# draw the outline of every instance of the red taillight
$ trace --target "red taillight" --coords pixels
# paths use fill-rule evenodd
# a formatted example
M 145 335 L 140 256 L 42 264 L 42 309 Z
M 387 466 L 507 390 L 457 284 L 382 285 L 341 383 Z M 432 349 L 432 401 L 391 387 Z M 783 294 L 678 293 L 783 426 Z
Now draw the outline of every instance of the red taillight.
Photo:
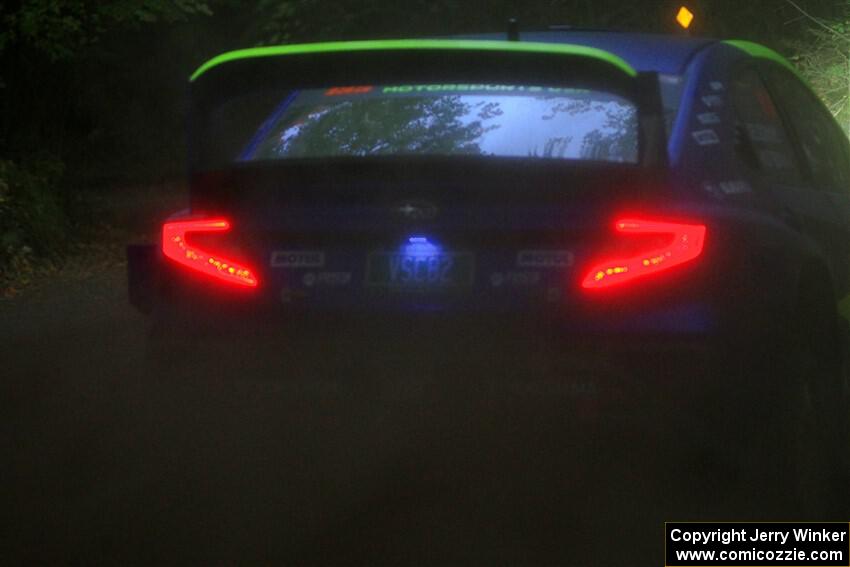
M 246 287 L 255 287 L 259 284 L 252 270 L 219 254 L 202 250 L 187 243 L 186 235 L 190 233 L 210 233 L 225 232 L 230 229 L 230 223 L 223 219 L 166 222 L 163 226 L 162 237 L 162 250 L 165 256 L 184 266 L 230 284 Z
M 615 232 L 625 235 L 646 235 L 669 236 L 670 240 L 668 244 L 652 248 L 644 252 L 619 258 L 613 258 L 596 263 L 589 269 L 582 282 L 582 288 L 589 290 L 598 290 L 620 285 L 645 277 L 660 273 L 693 260 L 701 255 L 704 247 L 707 226 L 631 218 L 623 218 L 615 222 Z

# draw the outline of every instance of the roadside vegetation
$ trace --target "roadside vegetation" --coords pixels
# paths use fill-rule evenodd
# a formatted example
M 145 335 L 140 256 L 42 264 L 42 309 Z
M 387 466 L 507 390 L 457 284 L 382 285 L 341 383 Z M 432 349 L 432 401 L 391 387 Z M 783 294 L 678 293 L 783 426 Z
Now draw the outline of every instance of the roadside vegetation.
M 523 29 L 542 29 L 552 24 L 676 33 L 672 17 L 682 2 L 698 14 L 693 34 L 751 39 L 771 45 L 795 61 L 846 130 L 850 132 L 850 0 L 725 0 L 634 2 L 615 0 L 554 0 L 538 1 L 488 0 L 486 10 L 472 10 L 469 3 L 455 0 L 258 0 L 252 3 L 230 0 L 25 0 L 0 4 L 0 297 L 14 294 L 38 276 L 65 265 L 72 255 L 87 254 L 117 233 L 106 202 L 131 187 L 163 186 L 182 175 L 184 80 L 199 63 L 221 51 L 253 45 L 323 40 L 428 36 L 505 29 L 507 18 L 516 17 Z M 122 241 L 110 247 L 119 256 Z
M 821 97 L 846 133 L 850 133 L 850 2 L 834 18 L 822 18 L 807 10 L 798 2 L 787 0 L 799 14 L 798 17 L 809 23 L 810 29 L 803 40 L 789 42 L 788 46 L 793 61 L 808 79 L 813 88 Z
M 211 16 L 209 5 L 199 0 L 26 0 L 0 4 L 0 297 L 10 297 L 33 282 L 84 257 L 101 263 L 106 249 L 103 236 L 111 234 L 107 218 L 98 217 L 102 196 L 130 185 L 149 183 L 179 175 L 181 132 L 171 124 L 180 124 L 180 82 L 169 80 L 167 68 L 158 73 L 153 69 L 169 60 L 155 48 L 177 27 Z M 120 253 L 120 246 L 112 246 L 112 254 Z
M 68 232 L 67 207 L 58 189 L 62 171 L 62 163 L 55 161 L 18 164 L 9 160 L 0 160 L 0 247 L 0 267 L 3 278 L 2 285 L 7 294 L 28 283 L 37 267 L 49 269 L 58 257 Z

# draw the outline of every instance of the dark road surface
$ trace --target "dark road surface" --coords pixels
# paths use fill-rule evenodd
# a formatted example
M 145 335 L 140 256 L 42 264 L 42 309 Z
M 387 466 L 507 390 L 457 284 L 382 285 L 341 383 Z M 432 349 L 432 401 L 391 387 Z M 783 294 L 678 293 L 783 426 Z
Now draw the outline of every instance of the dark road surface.
M 177 372 L 150 375 L 144 371 L 145 319 L 127 306 L 123 269 L 117 267 L 90 279 L 59 280 L 19 299 L 0 304 L 0 369 L 3 409 L 3 556 L 33 561 L 212 562 L 240 560 L 282 563 L 489 564 L 606 564 L 661 565 L 664 520 L 732 518 L 734 504 L 701 501 L 698 488 L 668 464 L 656 462 L 640 428 L 613 432 L 581 425 L 576 393 L 548 368 L 529 365 L 523 378 L 475 374 L 476 365 L 496 353 L 475 353 L 460 370 L 447 361 L 410 364 L 403 350 L 375 357 L 346 345 L 323 345 L 306 352 L 300 364 L 268 375 Z M 682 493 L 693 497 L 688 509 L 680 505 Z

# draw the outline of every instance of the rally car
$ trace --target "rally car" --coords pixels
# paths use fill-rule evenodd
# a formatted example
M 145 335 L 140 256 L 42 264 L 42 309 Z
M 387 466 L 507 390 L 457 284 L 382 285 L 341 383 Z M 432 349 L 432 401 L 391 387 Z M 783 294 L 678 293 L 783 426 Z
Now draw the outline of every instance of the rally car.
M 159 245 L 129 248 L 130 301 L 153 316 L 151 341 L 185 339 L 200 333 L 247 333 L 251 338 L 305 330 L 317 320 L 329 345 L 342 322 L 354 320 L 358 334 L 385 324 L 397 334 L 445 321 L 487 320 L 479 331 L 531 325 L 566 350 L 576 344 L 606 344 L 605 353 L 631 350 L 636 371 L 649 353 L 699 351 L 728 365 L 710 381 L 715 398 L 693 386 L 706 367 L 693 362 L 665 381 L 723 414 L 758 416 L 752 428 L 788 427 L 783 444 L 806 437 L 799 454 L 817 449 L 837 476 L 846 426 L 845 327 L 841 306 L 850 295 L 850 162 L 847 137 L 790 63 L 768 48 L 748 42 L 637 34 L 559 30 L 519 34 L 512 42 L 500 35 L 445 39 L 342 42 L 256 48 L 222 54 L 201 66 L 190 78 L 190 208 L 163 220 Z

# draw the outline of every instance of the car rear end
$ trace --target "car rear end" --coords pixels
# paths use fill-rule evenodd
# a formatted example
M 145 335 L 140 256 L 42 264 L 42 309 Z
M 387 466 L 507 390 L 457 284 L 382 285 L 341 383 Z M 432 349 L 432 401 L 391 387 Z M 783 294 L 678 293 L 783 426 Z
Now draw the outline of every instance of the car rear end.
M 203 67 L 192 83 L 191 208 L 164 221 L 160 248 L 135 251 L 130 270 L 148 283 L 131 293 L 139 305 L 153 311 L 157 333 L 199 344 L 224 344 L 268 361 L 307 341 L 329 356 L 343 344 L 357 344 L 347 354 L 410 352 L 410 360 L 445 360 L 519 370 L 542 358 L 559 359 L 560 370 L 599 365 L 622 378 L 623 365 L 639 369 L 645 360 L 672 359 L 708 350 L 725 322 L 716 274 L 735 259 L 719 252 L 704 206 L 673 185 L 667 165 L 659 81 L 654 74 L 639 74 L 608 53 L 580 47 L 474 41 L 338 43 L 231 56 Z M 467 343 L 488 354 L 476 359 Z

